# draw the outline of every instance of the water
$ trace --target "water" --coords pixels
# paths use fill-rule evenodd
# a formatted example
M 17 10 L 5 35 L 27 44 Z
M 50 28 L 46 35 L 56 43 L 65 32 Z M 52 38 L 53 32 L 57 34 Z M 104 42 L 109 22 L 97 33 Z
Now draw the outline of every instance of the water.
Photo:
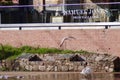
M 20 77 L 22 78 L 17 79 L 16 77 L 17 75 L 12 76 L 7 79 L 5 80 L 116 80 L 120 80 L 120 72 L 119 74 L 117 73 L 118 74 L 112 73 L 97 73 L 93 74 L 92 78 L 90 79 L 83 78 L 85 77 L 81 75 L 81 74 L 73 72 L 71 73 L 72 72 L 62 73 L 46 73 L 48 72 L 45 73 L 39 72 L 39 74 L 34 72 L 35 73 L 28 74 L 28 75 L 24 75 L 24 73 L 24 71 L 22 75 L 23 75 L 25 76 Z M 0 79 L 0 80 L 4 80 L 6 79 Z M 11 73 L 10 75 L 12 75 Z

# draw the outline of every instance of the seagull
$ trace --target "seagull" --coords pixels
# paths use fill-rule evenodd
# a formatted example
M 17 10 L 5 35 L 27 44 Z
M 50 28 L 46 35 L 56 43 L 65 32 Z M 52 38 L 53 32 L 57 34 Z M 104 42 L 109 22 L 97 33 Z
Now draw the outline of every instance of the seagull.
M 4 78 L 3 77 L 3 75 L 0 75 L 0 79 Z
M 18 79 L 24 78 L 24 76 L 16 76 L 17 80 Z
M 10 77 L 8 75 L 4 75 L 3 77 L 4 79 L 8 79 Z
M 91 78 L 91 75 L 93 71 L 92 70 L 90 66 L 87 66 L 87 62 L 84 66 L 84 67 L 80 73 L 86 77 L 84 78 Z
M 85 67 L 81 72 L 81 74 L 86 75 L 88 75 L 92 73 L 92 69 L 89 67 Z

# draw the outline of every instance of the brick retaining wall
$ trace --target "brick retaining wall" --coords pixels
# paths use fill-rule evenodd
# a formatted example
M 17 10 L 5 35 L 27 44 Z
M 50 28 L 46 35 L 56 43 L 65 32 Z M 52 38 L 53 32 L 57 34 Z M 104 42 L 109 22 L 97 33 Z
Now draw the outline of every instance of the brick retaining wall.
M 0 31 L 0 43 L 5 44 L 7 44 L 12 45 L 17 47 L 25 45 L 33 46 L 38 47 L 52 47 L 64 49 L 78 50 L 82 50 L 81 49 L 93 52 L 102 53 L 107 53 L 115 55 L 120 56 L 120 34 L 120 29 L 110 29 L 106 30 L 100 29 L 88 29 L 82 30 L 84 29 L 80 29 L 76 30 L 31 30 L 15 31 L 16 30 L 10 31 Z M 61 43 L 64 38 L 64 41 L 64 42 L 60 48 L 60 45 Z M 65 38 L 69 38 L 67 37 L 72 37 L 74 38 L 65 39 Z

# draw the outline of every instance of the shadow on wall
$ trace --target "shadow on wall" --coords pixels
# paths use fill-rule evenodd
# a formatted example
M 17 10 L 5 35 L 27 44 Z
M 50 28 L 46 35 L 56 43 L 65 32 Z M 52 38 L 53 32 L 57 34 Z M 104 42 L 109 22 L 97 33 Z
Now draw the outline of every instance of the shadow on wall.
M 114 60 L 113 64 L 114 62 L 114 72 L 120 72 L 120 58 L 118 57 Z

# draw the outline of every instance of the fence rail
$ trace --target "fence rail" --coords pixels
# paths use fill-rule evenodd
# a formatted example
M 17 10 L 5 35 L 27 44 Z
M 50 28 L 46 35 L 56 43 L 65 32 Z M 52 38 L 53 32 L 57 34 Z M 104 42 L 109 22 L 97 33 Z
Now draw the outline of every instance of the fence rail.
M 22 30 L 22 28 L 30 28 L 33 27 L 31 28 L 40 27 L 58 27 L 58 29 L 61 29 L 61 27 L 106 27 L 104 28 L 112 27 L 116 27 L 120 28 L 120 22 L 90 22 L 88 23 L 28 23 L 14 24 L 0 24 L 0 28 L 19 28 L 19 30 Z
M 80 3 L 76 4 L 71 4 L 73 3 L 69 4 L 62 3 L 58 4 L 51 4 L 51 3 L 44 5 L 39 4 L 35 5 L 31 4 L 33 5 L 6 5 L 8 6 L 4 5 L 5 6 L 1 5 L 0 4 L 0 8 L 12 8 L 25 7 L 33 7 L 46 6 L 50 7 L 51 6 L 69 6 L 82 5 L 92 5 L 94 4 L 92 3 L 88 3 L 90 2 L 86 3 L 82 3 L 78 4 Z M 120 2 L 95 2 L 97 3 L 93 3 L 98 5 L 102 4 L 105 5 L 105 4 L 109 5 L 107 4 L 120 4 Z

